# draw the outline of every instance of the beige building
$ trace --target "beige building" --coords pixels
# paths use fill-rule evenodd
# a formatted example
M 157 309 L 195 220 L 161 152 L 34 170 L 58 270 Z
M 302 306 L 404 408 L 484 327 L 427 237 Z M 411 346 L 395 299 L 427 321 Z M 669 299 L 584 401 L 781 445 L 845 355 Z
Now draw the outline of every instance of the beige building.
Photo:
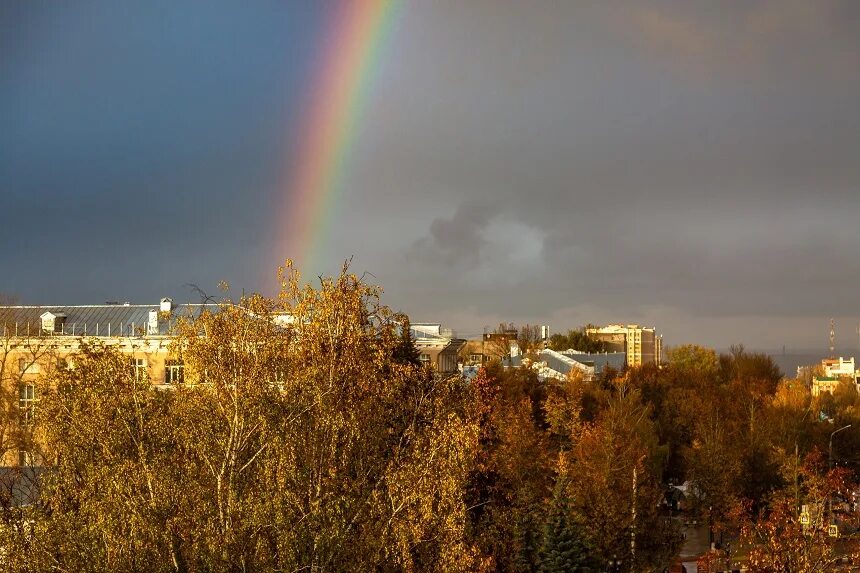
M 184 366 L 178 361 L 170 359 L 169 348 L 173 338 L 169 333 L 178 318 L 195 316 L 207 307 L 217 310 L 217 305 L 188 304 L 174 305 L 170 299 L 165 298 L 157 305 L 106 304 L 101 305 L 59 306 L 0 306 L 0 327 L 2 331 L 4 348 L 0 349 L 18 368 L 26 380 L 55 365 L 68 366 L 68 357 L 77 353 L 83 344 L 96 342 L 115 347 L 129 357 L 129 364 L 139 376 L 147 375 L 154 384 L 167 386 L 184 381 Z
M 40 398 L 39 380 L 56 369 L 74 367 L 74 356 L 79 353 L 83 345 L 96 343 L 113 347 L 128 357 L 129 368 L 140 378 L 146 377 L 159 388 L 170 388 L 184 381 L 185 364 L 171 356 L 172 328 L 178 318 L 195 316 L 208 306 L 215 309 L 217 305 L 186 304 L 174 305 L 170 299 L 163 299 L 160 303 L 151 305 L 112 304 L 68 306 L 0 306 L 0 384 L 14 396 L 22 425 L 13 434 L 19 442 L 8 441 L 0 444 L 0 464 L 31 463 L 26 437 L 26 423 L 35 415 Z
M 415 344 L 419 352 L 419 358 L 422 363 L 431 365 L 441 374 L 450 374 L 458 371 L 458 358 L 462 349 L 466 344 L 465 340 L 456 338 L 453 332 L 449 329 L 443 329 L 439 323 L 414 323 L 410 325 Z
M 626 352 L 626 366 L 639 366 L 649 363 L 653 363 L 658 365 L 662 363 L 662 336 L 657 334 L 654 327 L 644 327 L 634 324 L 624 325 L 615 324 L 602 327 L 588 328 L 586 332 L 590 337 L 605 343 L 609 352 Z
M 460 360 L 464 365 L 473 366 L 479 366 L 490 361 L 491 357 L 485 342 L 481 339 L 471 339 L 466 341 L 460 352 Z

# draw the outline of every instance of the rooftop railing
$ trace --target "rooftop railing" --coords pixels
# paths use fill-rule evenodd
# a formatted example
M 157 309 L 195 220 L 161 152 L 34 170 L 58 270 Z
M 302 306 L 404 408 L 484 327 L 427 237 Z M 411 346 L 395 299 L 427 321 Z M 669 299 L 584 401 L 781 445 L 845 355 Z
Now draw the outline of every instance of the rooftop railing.
M 128 337 L 167 336 L 175 324 L 174 320 L 166 323 L 160 323 L 157 332 L 150 330 L 148 323 L 125 322 L 114 323 L 110 322 L 104 323 L 81 323 L 61 324 L 59 330 L 42 330 L 41 323 L 23 322 L 7 323 L 2 325 L 3 337 L 48 337 L 61 336 L 84 337 Z

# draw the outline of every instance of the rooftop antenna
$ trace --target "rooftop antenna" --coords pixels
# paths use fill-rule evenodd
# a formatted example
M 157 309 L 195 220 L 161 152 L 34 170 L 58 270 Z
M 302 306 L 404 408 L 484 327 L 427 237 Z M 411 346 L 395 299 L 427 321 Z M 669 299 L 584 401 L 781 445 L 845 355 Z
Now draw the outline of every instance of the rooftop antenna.
M 832 317 L 830 320 L 830 348 L 829 346 L 830 354 L 830 358 L 835 358 L 835 321 Z

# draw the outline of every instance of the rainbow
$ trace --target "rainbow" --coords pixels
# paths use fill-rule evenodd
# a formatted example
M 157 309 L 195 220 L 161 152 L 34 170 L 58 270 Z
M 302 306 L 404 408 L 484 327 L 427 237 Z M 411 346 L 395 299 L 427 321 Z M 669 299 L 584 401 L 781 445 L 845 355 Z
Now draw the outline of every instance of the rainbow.
M 319 65 L 309 90 L 301 121 L 302 127 L 297 131 L 286 179 L 283 211 L 286 221 L 279 219 L 277 224 L 282 224 L 277 241 L 278 256 L 281 263 L 287 255 L 305 269 L 320 264 L 336 205 L 342 196 L 345 176 L 358 129 L 371 92 L 381 53 L 399 8 L 399 0 L 348 0 L 334 9 L 325 27 Z

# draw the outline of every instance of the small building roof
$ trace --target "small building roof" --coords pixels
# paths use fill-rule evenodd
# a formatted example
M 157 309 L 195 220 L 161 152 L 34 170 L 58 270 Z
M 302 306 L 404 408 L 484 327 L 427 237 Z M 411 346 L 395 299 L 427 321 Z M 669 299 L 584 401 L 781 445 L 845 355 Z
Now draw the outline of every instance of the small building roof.
M 621 370 L 625 367 L 626 359 L 626 353 L 622 352 L 596 353 L 586 353 L 575 351 L 566 351 L 559 353 L 579 362 L 594 367 L 596 373 L 602 373 L 607 367 L 616 370 Z

